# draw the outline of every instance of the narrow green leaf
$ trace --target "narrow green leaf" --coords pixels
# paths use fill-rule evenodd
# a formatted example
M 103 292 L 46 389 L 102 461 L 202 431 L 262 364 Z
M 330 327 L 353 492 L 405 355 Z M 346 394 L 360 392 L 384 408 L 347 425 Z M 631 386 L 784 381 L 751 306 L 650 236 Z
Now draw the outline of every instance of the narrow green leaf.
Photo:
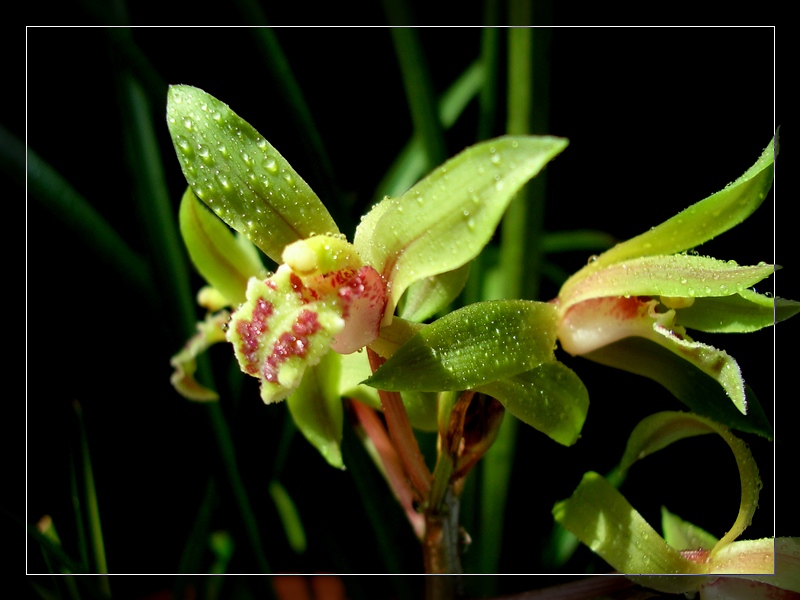
M 588 392 L 582 382 L 574 372 L 560 362 L 546 362 L 529 371 L 477 387 L 477 390 L 493 397 L 503 404 L 507 411 L 522 421 L 545 434 L 558 443 L 569 446 L 577 441 L 588 412 L 589 400 Z
M 336 468 L 344 468 L 341 451 L 343 416 L 343 407 L 338 391 L 338 381 L 340 370 L 339 355 L 333 351 L 324 355 L 319 364 L 307 369 L 298 387 L 287 399 L 288 408 L 298 428 L 306 438 L 320 453 L 330 465 Z
M 294 552 L 301 554 L 305 552 L 307 546 L 307 542 L 304 528 L 297 508 L 291 497 L 283 485 L 278 480 L 274 479 L 269 484 L 269 491 L 279 515 L 282 524 L 290 546 Z
M 505 137 L 478 144 L 469 148 L 439 167 L 399 198 L 386 199 L 374 208 L 356 230 L 354 244 L 360 256 L 392 282 L 390 304 L 390 312 L 409 285 L 421 279 L 456 269 L 476 257 L 491 238 L 507 206 L 520 188 L 567 146 L 567 139 L 544 137 Z
M 771 326 L 800 312 L 800 302 L 779 298 L 774 298 L 746 289 L 736 294 L 720 298 L 697 298 L 692 305 L 680 310 L 678 314 L 679 321 L 684 327 L 712 333 L 747 333 Z
M 556 521 L 574 534 L 617 571 L 628 574 L 682 574 L 703 573 L 703 566 L 683 558 L 677 550 L 669 546 L 664 540 L 630 504 L 617 489 L 596 472 L 587 472 L 570 498 L 556 504 L 552 510 Z M 696 589 L 697 582 L 695 578 L 668 576 L 659 579 L 655 589 L 666 592 L 679 593 Z
M 617 245 L 600 256 L 574 276 L 581 279 L 591 272 L 627 260 L 644 256 L 672 254 L 696 247 L 739 224 L 752 214 L 762 203 L 773 183 L 774 138 L 765 149 L 754 165 L 735 181 L 720 191 L 694 204 L 663 223 L 638 236 Z
M 768 439 L 772 439 L 772 430 L 761 407 L 751 389 L 745 385 L 746 403 L 749 412 L 746 416 L 739 411 L 718 381 L 675 352 L 648 339 L 637 337 L 630 337 L 608 345 L 601 350 L 585 355 L 592 360 L 650 378 L 664 386 L 678 399 L 695 412 L 734 429 L 758 434 Z
M 246 300 L 245 293 L 249 276 L 265 276 L 263 264 L 242 246 L 228 227 L 202 205 L 190 188 L 186 189 L 181 202 L 179 214 L 180 230 L 192 262 L 206 281 L 223 294 L 231 306 L 235 307 Z
M 338 228 L 318 197 L 275 148 L 270 145 L 253 127 L 216 98 L 196 88 L 181 85 L 169 87 L 167 119 L 174 146 L 185 176 L 196 195 L 230 226 L 244 235 L 276 262 L 280 262 L 281 253 L 287 244 L 314 234 L 337 233 Z
M 542 363 L 553 361 L 557 312 L 553 304 L 518 300 L 504 300 L 472 304 L 453 312 L 425 327 L 395 352 L 365 383 L 382 390 L 440 391 L 468 389 L 530 370 Z

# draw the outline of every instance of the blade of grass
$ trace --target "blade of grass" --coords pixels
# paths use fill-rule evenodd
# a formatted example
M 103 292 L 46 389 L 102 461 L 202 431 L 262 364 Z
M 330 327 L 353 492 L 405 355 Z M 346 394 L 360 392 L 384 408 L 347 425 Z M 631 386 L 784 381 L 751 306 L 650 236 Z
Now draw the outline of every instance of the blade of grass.
M 435 92 L 418 37 L 416 29 L 394 27 L 390 29 L 400 67 L 407 99 L 411 113 L 415 133 L 420 136 L 426 157 L 426 172 L 444 162 L 447 157 L 447 150 L 442 127 L 438 116 Z M 394 10 L 388 7 L 398 4 L 388 1 L 384 3 L 389 11 Z
M 27 155 L 28 192 L 41 203 L 75 233 L 75 237 L 83 241 L 95 255 L 102 259 L 107 265 L 117 271 L 132 291 L 143 296 L 154 307 L 157 303 L 156 288 L 146 261 L 126 244 L 109 223 L 64 179 L 32 150 L 28 148 Z
M 108 570 L 99 507 L 94 479 L 87 435 L 80 405 L 76 400 L 72 404 L 76 419 L 78 430 L 84 488 L 84 501 L 89 531 L 90 544 L 95 570 L 97 574 L 108 575 Z M 107 596 L 111 596 L 109 577 L 103 577 L 98 580 L 99 587 Z
M 506 298 L 537 298 L 542 267 L 542 249 L 544 202 L 544 174 L 540 174 L 524 188 L 510 206 L 501 225 L 500 269 Z M 479 546 L 481 573 L 496 573 L 499 569 L 503 535 L 505 507 L 515 452 L 518 421 L 514 419 L 504 419 L 497 439 L 484 458 L 482 467 L 481 542 Z M 547 68 L 539 44 L 534 44 L 534 37 L 540 30 L 524 27 L 516 27 L 508 30 L 508 62 L 507 133 L 519 135 L 531 133 L 533 109 L 539 111 L 536 121 L 543 131 L 547 120 L 546 105 L 536 105 L 542 93 L 534 95 L 534 90 L 546 89 L 546 74 L 539 71 Z M 511 25 L 530 25 L 532 17 L 532 6 L 523 0 L 511 0 L 509 7 Z M 545 78 L 545 84 L 534 85 L 534 75 Z
M 386 196 L 395 197 L 405 192 L 424 175 L 427 163 L 421 138 L 415 133 L 402 149 L 378 185 L 374 197 L 374 201 L 380 201 Z M 446 130 L 452 127 L 465 108 L 482 88 L 486 70 L 480 61 L 472 63 L 444 93 L 438 101 L 438 113 L 442 126 Z

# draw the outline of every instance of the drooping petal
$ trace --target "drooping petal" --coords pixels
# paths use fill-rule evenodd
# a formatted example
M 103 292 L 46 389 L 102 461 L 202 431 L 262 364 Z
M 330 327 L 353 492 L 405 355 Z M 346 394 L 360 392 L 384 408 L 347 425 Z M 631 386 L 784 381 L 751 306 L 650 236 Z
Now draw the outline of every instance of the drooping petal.
M 344 468 L 341 451 L 343 412 L 342 401 L 338 393 L 338 382 L 341 370 L 340 355 L 334 352 L 329 352 L 323 356 L 318 364 L 307 369 L 298 387 L 287 399 L 287 405 L 294 421 L 301 433 L 320 453 L 332 467 Z
M 182 350 L 171 358 L 170 363 L 175 370 L 171 378 L 171 383 L 181 395 L 188 399 L 198 401 L 215 401 L 219 399 L 218 393 L 197 382 L 194 376 L 197 367 L 195 358 L 214 344 L 225 341 L 224 325 L 228 322 L 230 315 L 226 310 L 213 314 L 209 314 L 204 321 L 197 324 L 198 332 L 187 342 Z
M 574 444 L 578 439 L 587 415 L 589 403 L 588 391 L 582 382 L 573 371 L 560 362 L 546 362 L 528 371 L 484 385 L 476 387 L 477 391 L 482 392 L 497 399 L 507 411 L 525 423 L 540 431 L 555 441 L 566 446 Z
M 336 224 L 318 197 L 275 148 L 270 145 L 251 125 L 236 114 L 225 104 L 200 89 L 184 85 L 173 85 L 168 90 L 167 123 L 184 175 L 197 196 L 231 227 L 243 234 L 277 263 L 285 246 L 297 240 L 318 234 L 339 232 Z
M 626 338 L 639 337 L 648 339 L 666 348 L 719 382 L 741 414 L 746 414 L 747 407 L 744 383 L 738 363 L 724 351 L 690 340 L 682 328 L 675 325 L 675 309 L 661 313 L 655 312 L 658 301 L 643 297 L 603 297 L 588 300 L 572 305 L 558 324 L 558 338 L 563 349 L 573 355 L 582 355 L 594 360 L 638 373 L 638 361 L 628 362 L 615 361 L 609 346 Z M 659 363 L 648 364 L 647 369 L 659 369 Z
M 774 298 L 746 289 L 733 295 L 719 298 L 697 298 L 693 304 L 680 311 L 680 322 L 685 328 L 714 333 L 748 333 L 773 325 L 800 312 L 800 302 L 781 298 Z

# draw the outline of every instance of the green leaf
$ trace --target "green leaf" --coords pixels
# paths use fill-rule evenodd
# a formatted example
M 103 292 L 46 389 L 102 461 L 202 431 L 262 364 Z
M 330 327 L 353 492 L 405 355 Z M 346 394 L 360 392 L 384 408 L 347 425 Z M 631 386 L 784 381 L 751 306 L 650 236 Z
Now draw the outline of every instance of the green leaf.
M 574 372 L 560 362 L 546 362 L 531 370 L 478 387 L 477 391 L 490 395 L 502 403 L 507 411 L 528 425 L 542 432 L 555 441 L 566 446 L 574 444 L 579 437 L 588 412 L 589 396 L 584 384 Z
M 589 273 L 623 261 L 645 256 L 674 254 L 696 247 L 739 224 L 752 214 L 762 203 L 773 183 L 774 138 L 765 149 L 754 165 L 735 181 L 722 190 L 691 206 L 659 225 L 640 235 L 619 244 L 599 256 L 594 262 L 590 263 L 575 275 L 574 279 L 581 279 Z
M 749 413 L 745 416 L 738 410 L 720 382 L 675 352 L 650 340 L 639 337 L 628 337 L 585 356 L 599 363 L 618 368 L 653 379 L 665 387 L 677 398 L 695 412 L 708 417 L 717 422 L 738 430 L 754 433 L 772 440 L 772 430 L 761 407 L 751 389 L 745 385 L 740 402 L 747 405 Z
M 168 94 L 167 119 L 169 130 L 184 174 L 194 193 L 231 227 L 244 235 L 278 264 L 285 246 L 299 239 L 307 238 L 314 234 L 337 233 L 338 228 L 318 197 L 282 156 L 249 124 L 216 98 L 194 87 L 179 85 L 170 87 Z
M 678 550 L 692 550 L 701 549 L 710 551 L 718 541 L 716 537 L 702 529 L 680 518 L 672 513 L 662 506 L 661 510 L 662 520 L 662 529 L 665 541 L 671 546 Z
M 229 304 L 234 307 L 245 301 L 245 294 L 249 277 L 254 276 L 265 276 L 264 268 L 258 257 L 244 247 L 226 225 L 204 207 L 188 187 L 182 198 L 179 215 L 180 230 L 191 259 L 196 268 L 206 281 L 225 296 Z
M 342 401 L 338 393 L 338 382 L 340 371 L 339 355 L 334 352 L 329 352 L 323 356 L 318 365 L 306 369 L 299 386 L 287 399 L 287 404 L 294 421 L 303 435 L 320 453 L 331 466 L 344 469 L 341 452 L 343 413 Z
M 677 550 L 669 546 L 664 540 L 630 504 L 617 489 L 596 472 L 587 472 L 570 498 L 556 504 L 552 510 L 556 521 L 574 534 L 618 572 L 630 574 L 680 574 L 703 573 L 703 566 L 683 558 Z M 677 593 L 697 589 L 697 579 L 675 576 L 658 578 L 655 589 L 666 592 Z
M 431 173 L 399 198 L 388 198 L 376 205 L 357 228 L 354 243 L 360 256 L 392 282 L 389 314 L 407 288 L 416 281 L 455 269 L 474 259 L 491 238 L 507 206 L 520 188 L 567 146 L 567 140 L 553 137 L 504 137 L 475 145 L 462 152 Z
M 397 391 L 439 391 L 468 389 L 530 370 L 542 363 L 553 361 L 557 313 L 554 304 L 517 300 L 505 300 L 476 303 L 453 312 L 423 328 L 398 350 L 364 383 L 381 389 Z
M 720 298 L 697 298 L 691 306 L 681 309 L 678 314 L 679 323 L 687 328 L 714 333 L 742 333 L 753 332 L 789 318 L 800 311 L 800 302 L 779 298 L 774 298 L 746 289 L 736 294 Z
M 774 271 L 774 265 L 740 266 L 732 261 L 724 261 L 709 257 L 678 254 L 665 256 L 651 256 L 629 260 L 592 273 L 579 280 L 573 277 L 563 287 L 559 295 L 562 310 L 566 311 L 572 305 L 591 298 L 624 296 L 662 296 L 688 298 L 727 296 L 742 292 L 747 288 L 770 276 Z
M 431 317 L 448 306 L 458 295 L 464 287 L 468 278 L 470 262 L 457 269 L 423 279 L 412 284 L 408 289 L 401 305 L 400 316 L 406 319 L 414 321 L 423 321 Z

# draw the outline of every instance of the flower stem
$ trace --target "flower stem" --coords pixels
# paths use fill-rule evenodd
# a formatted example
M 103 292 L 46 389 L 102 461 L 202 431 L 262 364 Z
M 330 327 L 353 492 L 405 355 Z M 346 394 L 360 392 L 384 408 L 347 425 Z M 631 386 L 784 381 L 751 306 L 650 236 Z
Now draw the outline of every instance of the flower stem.
M 415 499 L 421 503 L 429 497 L 431 488 L 431 474 L 424 460 L 403 404 L 401 396 L 398 392 L 393 392 L 378 390 L 389 434 L 398 454 L 415 493 Z M 368 356 L 371 367 L 374 373 L 385 360 L 368 348 Z

